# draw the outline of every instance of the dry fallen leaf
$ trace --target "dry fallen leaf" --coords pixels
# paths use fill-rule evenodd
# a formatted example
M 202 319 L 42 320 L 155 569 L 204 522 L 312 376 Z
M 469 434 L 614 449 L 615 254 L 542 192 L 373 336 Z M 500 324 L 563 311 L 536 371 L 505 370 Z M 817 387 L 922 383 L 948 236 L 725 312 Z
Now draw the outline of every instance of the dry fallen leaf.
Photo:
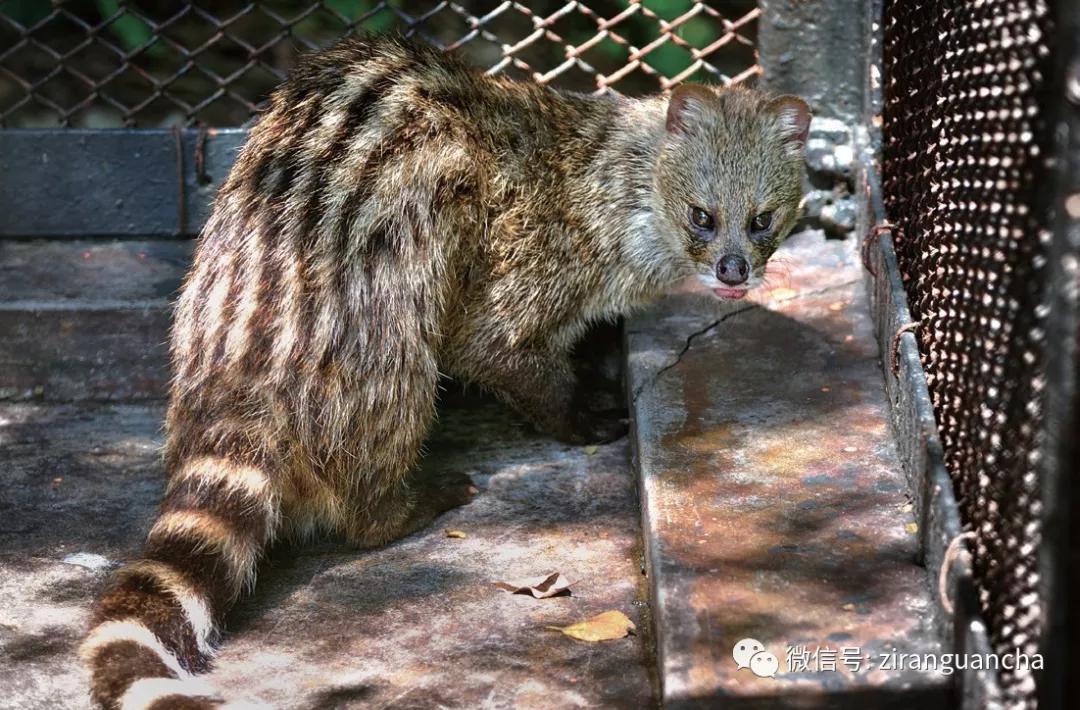
M 849 603 L 842 605 L 842 609 L 846 611 L 854 611 L 855 609 L 855 605 L 851 603 Z
M 898 508 L 902 512 L 911 512 L 913 509 L 913 503 L 905 503 Z
M 468 536 L 464 532 L 455 530 L 447 530 L 446 533 L 446 537 L 451 538 L 464 539 Z
M 909 523 L 905 526 L 908 533 L 918 533 L 918 525 L 915 523 Z
M 566 627 L 559 627 L 549 626 L 545 628 L 560 631 L 566 635 L 579 640 L 593 642 L 622 638 L 635 632 L 636 628 L 633 622 L 620 611 L 613 610 L 605 612 L 585 621 Z
M 775 300 L 784 300 L 792 298 L 799 294 L 796 290 L 788 288 L 775 288 L 768 293 L 770 297 Z
M 512 593 L 528 593 L 538 599 L 552 597 L 564 593 L 569 594 L 571 584 L 558 572 L 554 572 L 544 577 L 514 582 L 493 582 L 497 587 Z
M 588 455 L 592 455 L 596 453 L 598 449 L 598 447 L 594 445 L 584 446 L 584 453 Z
M 828 306 L 828 310 L 833 312 L 837 312 L 844 309 L 846 305 L 844 302 L 834 302 Z

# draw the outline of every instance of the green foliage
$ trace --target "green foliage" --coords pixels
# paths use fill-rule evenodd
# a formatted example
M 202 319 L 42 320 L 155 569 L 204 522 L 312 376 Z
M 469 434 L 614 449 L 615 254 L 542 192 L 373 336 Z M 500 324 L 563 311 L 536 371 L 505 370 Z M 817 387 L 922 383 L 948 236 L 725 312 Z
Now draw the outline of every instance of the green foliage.
M 372 10 L 378 3 L 374 0 L 328 0 L 325 4 L 351 20 L 356 20 Z M 376 33 L 388 31 L 394 27 L 395 16 L 392 12 L 384 10 L 376 14 L 359 25 L 364 29 Z
M 152 29 L 137 17 L 127 12 L 121 13 L 117 0 L 95 0 L 96 6 L 103 20 L 118 16 L 108 26 L 109 31 L 118 39 L 125 50 L 131 52 L 154 40 Z M 145 53 L 151 56 L 159 56 L 165 48 L 154 43 L 146 47 Z
M 52 9 L 50 0 L 9 0 L 0 3 L 0 12 L 7 15 L 23 26 L 30 26 L 48 16 Z
M 668 41 L 651 52 L 644 60 L 664 76 L 673 76 L 689 67 L 693 60 L 688 50 Z M 703 48 L 720 37 L 721 27 L 707 15 L 699 14 L 680 25 L 675 33 L 695 48 Z M 670 21 L 691 10 L 695 0 L 652 0 L 643 4 L 664 20 Z M 656 32 L 655 27 L 639 13 L 636 17 L 639 24 L 644 24 L 646 33 Z

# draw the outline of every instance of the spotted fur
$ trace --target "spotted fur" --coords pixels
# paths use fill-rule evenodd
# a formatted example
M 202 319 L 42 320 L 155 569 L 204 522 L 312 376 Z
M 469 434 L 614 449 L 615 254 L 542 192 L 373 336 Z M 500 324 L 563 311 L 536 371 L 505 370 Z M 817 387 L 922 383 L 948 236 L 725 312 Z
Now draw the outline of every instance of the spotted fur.
M 96 605 L 92 633 L 83 647 L 95 699 L 103 708 L 205 708 L 223 702 L 194 676 L 208 669 L 217 632 L 229 607 L 252 582 L 260 555 L 274 539 L 337 532 L 359 547 L 379 546 L 414 531 L 473 494 L 467 478 L 424 482 L 411 476 L 434 415 L 439 377 L 445 373 L 490 389 L 545 431 L 566 441 L 585 442 L 620 435 L 618 422 L 598 418 L 579 407 L 568 353 L 590 323 L 615 317 L 645 303 L 687 276 L 712 274 L 720 254 L 735 251 L 752 259 L 758 277 L 774 247 L 793 225 L 800 193 L 801 147 L 809 114 L 798 98 L 773 99 L 749 90 L 682 87 L 671 96 L 640 99 L 561 94 L 540 86 L 483 75 L 453 57 L 405 39 L 350 39 L 305 59 L 272 97 L 218 195 L 179 301 L 170 344 L 174 369 L 164 454 L 170 483 L 141 560 L 123 569 Z M 716 237 L 704 242 L 688 228 L 687 205 L 707 204 L 718 216 Z M 769 241 L 748 239 L 746 220 L 765 207 L 777 213 L 777 225 Z

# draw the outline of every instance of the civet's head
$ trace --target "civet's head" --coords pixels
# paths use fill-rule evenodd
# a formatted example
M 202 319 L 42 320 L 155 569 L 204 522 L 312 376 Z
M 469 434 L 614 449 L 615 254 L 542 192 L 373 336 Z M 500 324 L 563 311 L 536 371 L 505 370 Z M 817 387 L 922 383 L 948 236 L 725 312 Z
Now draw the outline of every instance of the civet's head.
M 733 88 L 724 90 L 689 84 L 674 89 L 668 102 L 664 142 L 657 165 L 655 192 L 658 203 L 659 234 L 671 250 L 686 256 L 698 278 L 720 298 L 738 299 L 763 280 L 766 262 L 798 221 L 802 191 L 803 153 L 812 113 L 805 102 L 793 96 L 772 97 L 757 91 Z

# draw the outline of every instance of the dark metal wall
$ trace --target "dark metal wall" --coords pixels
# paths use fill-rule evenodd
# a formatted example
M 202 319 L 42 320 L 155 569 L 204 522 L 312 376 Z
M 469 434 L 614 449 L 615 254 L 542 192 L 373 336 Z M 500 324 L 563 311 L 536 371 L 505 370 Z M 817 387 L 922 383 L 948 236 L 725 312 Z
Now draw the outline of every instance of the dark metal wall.
M 1052 217 L 1045 272 L 1046 337 L 1043 459 L 1040 463 L 1044 506 L 1040 576 L 1045 614 L 1042 647 L 1048 662 L 1045 671 L 1037 678 L 1040 708 L 1080 708 L 1080 655 L 1075 648 L 1080 641 L 1080 607 L 1074 599 L 1080 587 L 1080 529 L 1075 481 L 1080 470 L 1080 395 L 1077 388 L 1077 374 L 1080 370 L 1080 291 L 1080 76 L 1080 2 L 1058 0 L 1054 11 L 1057 54 L 1049 97 L 1056 110 L 1049 116 L 1055 128 L 1053 179 L 1047 183 Z
M 1052 235 L 1052 163 L 1056 109 L 1063 97 L 1053 81 L 1058 56 L 1051 7 L 1040 0 L 928 0 L 920 2 L 887 1 L 884 11 L 882 188 L 897 261 L 911 312 L 919 324 L 916 333 L 944 455 L 970 548 L 979 604 L 993 650 L 1000 655 L 1041 653 L 1046 601 L 1040 579 L 1045 495 L 1040 476 L 1044 445 L 1048 299 L 1046 266 Z M 1036 671 L 1028 668 L 1000 669 L 1003 708 L 1037 707 Z

